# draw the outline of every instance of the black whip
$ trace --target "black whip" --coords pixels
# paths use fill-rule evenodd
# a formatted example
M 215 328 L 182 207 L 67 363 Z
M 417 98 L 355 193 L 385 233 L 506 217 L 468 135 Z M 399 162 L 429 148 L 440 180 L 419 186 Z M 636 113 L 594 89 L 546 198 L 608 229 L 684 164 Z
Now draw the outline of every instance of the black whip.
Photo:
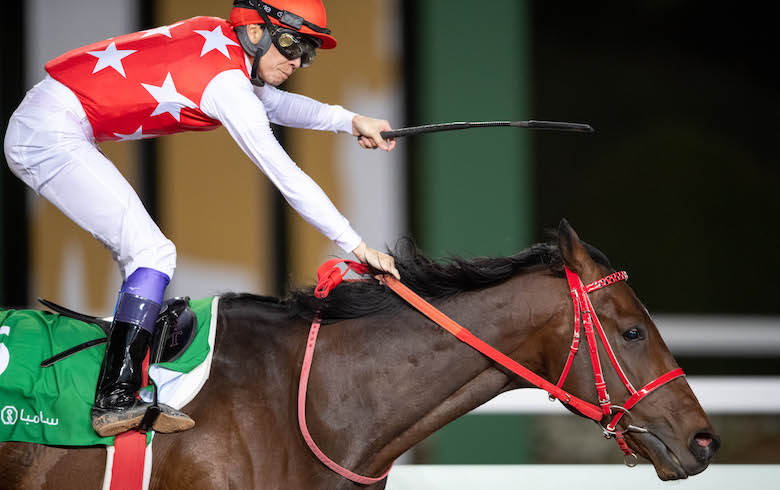
M 529 120 L 527 121 L 495 121 L 473 122 L 455 122 L 425 125 L 398 129 L 389 131 L 384 131 L 380 133 L 383 139 L 394 138 L 436 132 L 478 128 L 501 127 L 513 127 L 546 130 L 551 130 L 575 132 L 590 133 L 595 133 L 594 129 L 589 124 L 562 122 Z

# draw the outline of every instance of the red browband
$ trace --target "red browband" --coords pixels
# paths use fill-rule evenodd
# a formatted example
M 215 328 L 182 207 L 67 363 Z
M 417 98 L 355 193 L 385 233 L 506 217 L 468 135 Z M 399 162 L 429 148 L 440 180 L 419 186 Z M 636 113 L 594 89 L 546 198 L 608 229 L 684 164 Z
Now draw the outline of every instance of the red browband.
M 585 286 L 578 275 L 566 267 L 565 270 L 574 307 L 574 333 L 572 345 L 562 373 L 557 385 L 552 384 L 484 342 L 391 276 L 386 275 L 379 279 L 416 309 L 460 340 L 534 385 L 548 392 L 550 397 L 574 408 L 585 416 L 599 422 L 614 411 L 618 412 L 603 429 L 606 438 L 615 436 L 620 448 L 626 455 L 626 465 L 634 466 L 637 458 L 624 441 L 623 432 L 632 431 L 647 432 L 643 428 L 629 425 L 625 431 L 616 431 L 617 424 L 623 416 L 644 397 L 666 383 L 684 375 L 682 368 L 675 369 L 655 379 L 637 391 L 627 378 L 614 353 L 588 296 L 589 293 L 629 277 L 624 271 L 614 273 Z M 299 387 L 298 408 L 300 429 L 308 446 L 325 465 L 351 481 L 363 484 L 372 484 L 386 477 L 390 468 L 378 477 L 367 477 L 355 474 L 327 458 L 314 442 L 306 426 L 305 403 L 309 370 L 320 324 L 317 316 L 312 325 L 307 344 Z M 579 347 L 580 327 L 585 330 L 595 381 L 599 407 L 570 394 L 562 388 Z M 351 269 L 361 275 L 369 272 L 368 265 L 349 260 L 331 259 L 318 269 L 318 283 L 314 293 L 316 297 L 323 298 L 343 280 L 343 276 Z M 621 406 L 612 404 L 607 389 L 597 349 L 596 331 L 601 339 L 610 360 L 621 380 L 631 394 L 630 398 Z M 348 267 L 343 271 L 337 266 L 342 262 Z

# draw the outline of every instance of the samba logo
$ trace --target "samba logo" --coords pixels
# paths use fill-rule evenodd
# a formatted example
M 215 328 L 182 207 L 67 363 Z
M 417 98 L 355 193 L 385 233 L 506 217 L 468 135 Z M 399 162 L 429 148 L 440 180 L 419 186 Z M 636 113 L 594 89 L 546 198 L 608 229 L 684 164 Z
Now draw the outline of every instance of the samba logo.
M 18 418 L 18 409 L 14 406 L 4 406 L 0 412 L 0 419 L 4 425 L 13 425 L 17 422 Z

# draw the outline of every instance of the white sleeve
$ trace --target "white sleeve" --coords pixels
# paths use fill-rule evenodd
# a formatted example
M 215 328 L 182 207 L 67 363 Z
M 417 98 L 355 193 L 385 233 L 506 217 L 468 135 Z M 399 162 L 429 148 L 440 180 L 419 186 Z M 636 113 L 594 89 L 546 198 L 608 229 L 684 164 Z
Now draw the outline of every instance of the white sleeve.
M 276 124 L 290 127 L 320 130 L 328 130 L 352 134 L 352 119 L 356 114 L 337 105 L 330 105 L 322 103 L 308 97 L 283 91 L 266 84 L 262 87 L 253 87 L 254 92 L 266 108 L 270 121 Z
M 291 160 L 272 133 L 263 103 L 253 92 L 251 83 L 240 70 L 230 70 L 218 74 L 208 85 L 201 100 L 200 109 L 207 115 L 221 122 L 241 148 L 275 185 L 287 201 L 305 220 L 347 252 L 353 251 L 361 242 L 361 238 L 351 227 L 346 218 L 342 216 L 318 185 Z

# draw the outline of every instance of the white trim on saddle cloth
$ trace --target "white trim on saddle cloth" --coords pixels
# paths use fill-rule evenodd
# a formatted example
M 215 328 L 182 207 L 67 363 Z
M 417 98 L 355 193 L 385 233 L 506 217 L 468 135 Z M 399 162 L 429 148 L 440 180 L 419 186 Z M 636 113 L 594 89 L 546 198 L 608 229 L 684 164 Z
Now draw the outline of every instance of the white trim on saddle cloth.
M 215 296 L 212 302 L 211 311 L 211 317 L 208 340 L 209 352 L 204 362 L 187 373 L 183 373 L 166 369 L 157 365 L 150 366 L 149 375 L 158 386 L 158 402 L 166 404 L 178 410 L 182 408 L 193 400 L 205 384 L 209 377 L 214 351 L 217 325 L 219 296 Z M 115 450 L 114 446 L 106 446 L 107 452 L 107 459 L 102 490 L 111 490 L 111 480 Z M 152 439 L 146 448 L 144 462 L 143 490 L 148 490 L 151 475 L 152 463 L 152 443 L 154 436 L 153 432 Z M 152 402 L 152 393 L 145 391 L 141 391 L 141 398 L 148 402 Z

